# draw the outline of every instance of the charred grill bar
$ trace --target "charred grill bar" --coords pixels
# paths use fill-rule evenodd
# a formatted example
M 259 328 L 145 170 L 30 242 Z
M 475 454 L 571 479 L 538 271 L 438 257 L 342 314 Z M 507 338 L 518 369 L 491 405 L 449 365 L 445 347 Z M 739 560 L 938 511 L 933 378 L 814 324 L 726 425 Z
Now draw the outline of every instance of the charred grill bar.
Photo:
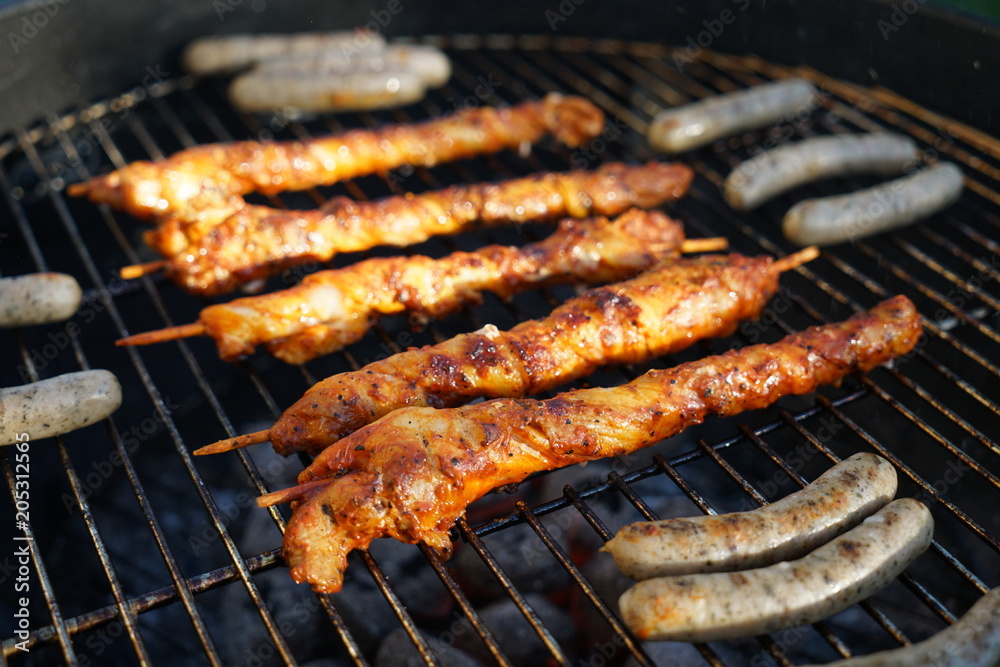
M 525 159 L 508 153 L 267 199 L 275 208 L 310 208 L 340 194 L 359 199 L 623 160 L 634 163 L 656 158 L 640 137 L 659 108 L 793 74 L 807 77 L 825 91 L 820 108 L 770 129 L 740 136 L 682 156 L 698 174 L 689 197 L 669 207 L 693 236 L 728 236 L 734 253 L 786 255 L 794 249 L 782 237 L 777 220 L 795 200 L 870 185 L 864 178 L 820 183 L 779 198 L 748 215 L 731 212 L 717 191 L 730 169 L 758 147 L 816 135 L 891 129 L 914 137 L 927 156 L 957 162 L 967 174 L 967 189 L 959 204 L 927 225 L 831 249 L 786 278 L 771 308 L 732 337 L 656 363 L 662 367 L 738 345 L 769 341 L 814 324 L 841 319 L 897 292 L 913 298 L 924 317 L 925 338 L 908 359 L 805 400 L 708 424 L 649 458 L 634 458 L 530 479 L 508 505 L 501 494 L 460 522 L 454 534 L 466 558 L 443 563 L 426 547 L 379 548 L 354 557 L 353 592 L 370 603 L 367 618 L 344 595 L 314 596 L 303 586 L 290 591 L 277 548 L 288 515 L 278 508 L 253 509 L 252 497 L 286 486 L 306 461 L 267 456 L 265 444 L 210 460 L 189 455 L 198 446 L 268 425 L 314 382 L 397 349 L 434 342 L 493 322 L 502 328 L 545 313 L 573 292 L 556 287 L 477 307 L 414 332 L 402 321 L 388 321 L 344 352 L 291 369 L 260 355 L 233 368 L 218 361 L 210 341 L 172 342 L 154 349 L 113 349 L 114 338 L 193 320 L 204 303 L 163 280 L 119 281 L 112 269 L 152 258 L 140 242 L 143 226 L 125 215 L 65 197 L 64 185 L 137 159 L 155 159 L 198 143 L 260 137 L 301 138 L 342 129 L 336 119 L 308 122 L 238 115 L 226 105 L 221 85 L 170 79 L 138 106 L 126 97 L 16 132 L 1 142 L 0 184 L 6 212 L 0 254 L 4 274 L 60 269 L 75 274 L 89 291 L 75 330 L 58 326 L 5 333 L 0 362 L 14 384 L 82 368 L 109 367 L 133 390 L 112 421 L 32 449 L 31 654 L 20 653 L 5 631 L 4 654 L 12 665 L 35 660 L 157 662 L 168 649 L 179 659 L 202 663 L 303 662 L 325 654 L 346 663 L 369 664 L 377 651 L 365 622 L 399 630 L 425 662 L 434 665 L 449 642 L 464 646 L 469 637 L 484 661 L 519 665 L 506 631 L 486 603 L 509 599 L 543 656 L 558 664 L 653 664 L 656 649 L 627 635 L 593 558 L 594 540 L 607 540 L 622 523 L 686 504 L 686 512 L 749 509 L 798 489 L 835 461 L 861 450 L 879 453 L 899 469 L 902 495 L 928 502 L 939 525 L 932 550 L 893 586 L 861 605 L 851 620 L 826 621 L 800 633 L 761 637 L 753 648 L 698 645 L 696 651 L 711 664 L 741 664 L 749 650 L 782 664 L 834 658 L 925 637 L 965 611 L 995 580 L 1000 554 L 998 432 L 1000 413 L 993 388 L 999 369 L 1000 142 L 882 90 L 845 85 L 812 70 L 778 67 L 760 59 L 705 53 L 679 70 L 667 46 L 612 41 L 498 36 L 441 38 L 455 63 L 451 84 L 419 105 L 399 111 L 346 117 L 354 127 L 439 116 L 475 96 L 484 72 L 499 83 L 484 102 L 512 104 L 553 91 L 589 97 L 610 117 L 605 135 L 574 151 L 546 143 Z M 578 611 L 576 639 L 569 639 L 528 587 L 520 566 L 527 561 L 561 578 L 553 594 Z M 488 243 L 523 243 L 547 232 L 527 226 L 520 230 L 488 230 L 422 244 L 418 251 L 435 256 Z M 644 369 L 603 370 L 590 382 L 604 386 L 632 379 Z M 1 466 L 12 499 L 15 467 L 8 447 Z M 269 288 L 288 286 L 302 276 L 294 273 L 274 278 Z M 429 602 L 414 592 L 410 579 L 435 592 Z M 236 607 L 245 612 L 236 628 L 225 617 Z M 13 504 L 4 502 L 0 520 L 13 522 Z M 528 549 L 507 547 L 522 530 Z M 819 659 L 803 651 L 818 643 Z

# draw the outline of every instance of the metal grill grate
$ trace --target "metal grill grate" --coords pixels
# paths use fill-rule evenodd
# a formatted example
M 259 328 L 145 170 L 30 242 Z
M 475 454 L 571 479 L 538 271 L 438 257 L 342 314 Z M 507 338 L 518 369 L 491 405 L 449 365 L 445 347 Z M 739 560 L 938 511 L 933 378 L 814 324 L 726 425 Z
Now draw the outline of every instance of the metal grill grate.
M 800 192 L 741 216 L 725 206 L 717 189 L 731 168 L 758 147 L 814 135 L 890 129 L 912 135 L 929 155 L 958 163 L 967 174 L 967 192 L 958 204 L 924 225 L 831 250 L 783 279 L 783 289 L 763 318 L 732 337 L 656 362 L 659 367 L 837 319 L 895 293 L 910 295 L 924 315 L 926 335 L 913 357 L 808 398 L 789 398 L 772 409 L 714 421 L 640 455 L 526 481 L 516 504 L 498 508 L 496 497 L 457 526 L 457 536 L 473 567 L 442 563 L 428 548 L 381 545 L 353 557 L 347 583 L 366 595 L 313 596 L 305 587 L 290 588 L 276 548 L 288 514 L 252 507 L 252 497 L 287 484 L 305 460 L 281 461 L 260 449 L 194 461 L 189 450 L 219 438 L 259 428 L 319 379 L 404 347 L 439 341 L 491 321 L 502 328 L 544 313 L 573 292 L 559 287 L 519 296 L 507 305 L 493 300 L 415 332 L 390 317 L 360 344 L 295 370 L 262 355 L 234 367 L 219 362 L 209 341 L 184 341 L 151 348 L 114 349 L 110 341 L 129 333 L 193 321 L 203 303 L 154 278 L 121 283 L 113 269 L 152 258 L 139 242 L 139 224 L 120 213 L 63 197 L 63 185 L 138 159 L 158 158 L 200 142 L 249 138 L 293 138 L 340 130 L 342 121 L 249 117 L 232 111 L 218 85 L 179 78 L 17 133 L 0 144 L 0 181 L 6 212 L 0 254 L 5 275 L 56 269 L 74 274 L 88 290 L 72 331 L 58 325 L 3 334 L 0 359 L 8 385 L 90 367 L 108 367 L 120 377 L 127 394 L 123 408 L 105 423 L 31 449 L 31 653 L 19 652 L 9 637 L 2 653 L 11 664 L 168 662 L 172 664 L 268 664 L 334 656 L 334 664 L 370 664 L 379 632 L 402 628 L 422 660 L 436 665 L 441 647 L 462 632 L 475 639 L 484 658 L 503 665 L 521 663 L 482 607 L 496 597 L 514 602 L 551 664 L 654 664 L 656 647 L 632 639 L 617 617 L 616 601 L 596 580 L 593 547 L 624 523 L 687 503 L 687 513 L 748 509 L 796 490 L 834 462 L 861 449 L 880 453 L 900 470 L 900 495 L 923 498 L 937 519 L 936 542 L 897 582 L 851 611 L 809 628 L 728 644 L 696 645 L 710 665 L 825 660 L 906 643 L 944 627 L 1000 579 L 999 447 L 1000 408 L 995 400 L 1000 346 L 1000 191 L 1000 142 L 906 101 L 887 90 L 855 88 L 808 69 L 788 70 L 754 58 L 704 53 L 692 63 L 663 46 L 600 40 L 464 36 L 434 40 L 452 54 L 456 73 L 448 86 L 407 110 L 343 117 L 345 126 L 370 125 L 442 115 L 460 105 L 512 103 L 554 90 L 585 95 L 604 109 L 611 119 L 606 136 L 575 152 L 546 145 L 524 158 L 506 154 L 370 178 L 268 200 L 275 207 L 310 208 L 339 193 L 360 199 L 533 172 L 655 158 L 641 138 L 658 109 L 795 73 L 815 81 L 826 93 L 822 106 L 807 118 L 739 136 L 682 157 L 699 174 L 689 196 L 672 207 L 693 236 L 726 235 L 734 252 L 790 253 L 776 222 Z M 551 598 L 597 622 L 598 630 L 566 638 L 545 617 L 518 571 L 526 560 L 565 579 Z M 546 233 L 530 227 L 489 230 L 421 244 L 418 251 L 434 255 L 493 242 L 520 243 Z M 865 179 L 842 179 L 809 187 L 812 197 L 869 185 Z M 639 375 L 646 367 L 602 370 L 591 383 L 612 385 Z M 0 575 L 6 600 L 18 567 L 9 557 Z M 523 530 L 529 549 L 513 553 L 502 544 Z M 4 451 L 2 468 L 13 498 L 13 454 Z M 295 272 L 273 280 L 273 288 L 298 280 Z M 13 523 L 13 507 L 4 503 L 0 520 Z

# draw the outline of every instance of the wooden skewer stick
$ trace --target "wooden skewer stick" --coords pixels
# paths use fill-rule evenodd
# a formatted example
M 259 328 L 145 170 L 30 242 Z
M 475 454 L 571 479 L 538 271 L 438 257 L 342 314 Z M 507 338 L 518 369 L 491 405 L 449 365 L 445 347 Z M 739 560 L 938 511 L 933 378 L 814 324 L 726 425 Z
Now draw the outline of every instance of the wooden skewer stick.
M 231 451 L 251 445 L 268 441 L 270 438 L 269 429 L 267 429 L 222 440 L 195 450 L 192 454 L 200 456 Z
M 146 345 L 202 335 L 206 333 L 204 325 L 199 322 L 181 325 L 135 334 L 115 341 L 116 346 Z
M 725 249 L 728 245 L 728 241 L 722 236 L 702 239 L 687 239 L 683 241 L 679 249 L 681 253 L 711 252 Z M 160 271 L 169 265 L 170 260 L 164 259 L 134 265 L 124 266 L 119 271 L 120 277 L 124 279 L 134 279 Z
M 164 268 L 169 264 L 169 260 L 163 259 L 139 264 L 122 267 L 119 271 L 120 277 L 124 279 L 133 279 L 154 273 Z
M 717 252 L 728 248 L 728 240 L 724 237 L 709 237 L 711 238 L 691 239 L 685 239 L 681 244 L 679 248 L 679 253 Z
M 310 494 L 316 488 L 329 484 L 332 480 L 328 478 L 323 478 L 276 491 L 264 495 L 257 498 L 257 505 L 262 508 L 293 501 Z
M 802 250 L 782 258 L 774 262 L 771 266 L 772 271 L 784 272 L 795 268 L 815 259 L 819 256 L 821 250 L 816 246 L 809 246 Z

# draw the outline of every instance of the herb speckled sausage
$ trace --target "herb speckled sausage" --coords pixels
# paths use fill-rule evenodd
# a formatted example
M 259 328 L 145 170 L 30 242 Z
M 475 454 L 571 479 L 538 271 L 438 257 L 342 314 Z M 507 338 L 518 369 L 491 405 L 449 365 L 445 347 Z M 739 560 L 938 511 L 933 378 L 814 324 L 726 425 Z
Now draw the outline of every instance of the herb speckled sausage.
M 859 453 L 836 465 L 807 487 L 779 501 L 749 512 L 635 523 L 623 527 L 602 549 L 612 554 L 618 567 L 627 575 L 638 580 L 655 577 L 703 572 L 720 572 L 759 567 L 800 557 L 853 526 L 891 501 L 896 492 L 897 482 L 895 469 L 884 459 L 871 453 Z
M 622 616 L 629 628 L 641 639 L 702 642 L 751 636 L 816 622 L 839 612 L 881 589 L 902 572 L 906 566 L 931 544 L 934 523 L 926 507 L 914 499 L 901 499 L 891 503 L 856 527 L 800 559 L 742 572 L 685 575 L 652 579 L 638 583 L 622 595 L 619 603 Z
M 72 276 L 58 273 L 38 273 L 15 277 L 0 279 L 0 328 L 34 325 L 66 320 L 77 312 L 83 295 L 80 286 Z
M 16 441 L 18 434 L 27 433 L 32 441 L 73 431 L 106 418 L 120 406 L 122 399 L 121 388 L 116 377 L 108 370 L 88 370 L 62 375 L 22 386 L 0 389 L 0 445 L 10 444 Z

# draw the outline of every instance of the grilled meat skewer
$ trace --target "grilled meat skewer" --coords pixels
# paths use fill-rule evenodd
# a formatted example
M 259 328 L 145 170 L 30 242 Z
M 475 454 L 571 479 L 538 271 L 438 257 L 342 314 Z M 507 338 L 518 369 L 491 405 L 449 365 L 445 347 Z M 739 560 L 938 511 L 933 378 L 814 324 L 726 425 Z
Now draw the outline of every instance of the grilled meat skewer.
M 168 257 L 167 274 L 189 292 L 207 295 L 221 294 L 239 285 L 303 263 L 329 260 L 339 253 L 366 250 L 380 245 L 405 246 L 442 234 L 452 234 L 471 228 L 475 222 L 490 225 L 503 223 L 554 220 L 565 216 L 616 215 L 633 206 L 648 208 L 684 196 L 690 184 L 693 172 L 685 165 L 653 163 L 636 167 L 614 162 L 595 171 L 548 173 L 494 183 L 460 185 L 418 195 L 406 194 L 362 203 L 339 197 L 320 209 L 309 211 L 281 211 L 261 206 L 247 206 L 177 252 L 178 238 L 185 238 L 170 221 L 146 234 L 147 242 Z
M 758 316 L 777 289 L 780 273 L 814 257 L 816 252 L 807 250 L 774 263 L 770 257 L 717 256 L 672 260 L 629 281 L 592 290 L 563 304 L 546 318 L 525 322 L 504 333 L 491 326 L 474 333 L 460 335 L 437 345 L 403 352 L 350 372 L 335 375 L 315 385 L 268 430 L 223 441 L 198 450 L 198 454 L 216 453 L 270 439 L 277 453 L 287 455 L 297 451 L 320 452 L 366 424 L 405 406 L 453 407 L 479 397 L 519 397 L 551 389 L 589 374 L 601 365 L 638 362 L 684 349 L 700 339 L 730 334 L 741 321 Z
M 136 161 L 111 173 L 69 187 L 72 196 L 87 196 L 92 202 L 107 203 L 140 218 L 162 217 L 171 214 L 185 218 L 222 219 L 243 206 L 241 195 L 253 191 L 269 194 L 324 185 L 368 174 L 381 173 L 408 163 L 425 166 L 530 145 L 549 133 L 568 147 L 576 147 L 599 135 L 604 127 L 604 114 L 586 99 L 552 93 L 543 99 L 505 108 L 482 107 L 419 123 L 395 124 L 376 129 L 356 129 L 332 136 L 285 142 L 244 141 L 201 145 L 181 151 L 162 161 Z
M 296 287 L 269 294 L 242 298 L 203 309 L 197 324 L 146 332 L 117 341 L 117 345 L 142 345 L 207 333 L 216 341 L 221 359 L 231 361 L 252 353 L 257 345 L 264 344 L 270 352 L 287 363 L 301 364 L 361 339 L 378 317 L 403 312 L 419 318 L 440 318 L 468 304 L 480 302 L 482 293 L 488 291 L 505 298 L 531 287 L 562 282 L 605 283 L 626 279 L 677 253 L 693 248 L 697 251 L 724 249 L 726 239 L 703 239 L 685 243 L 681 224 L 661 213 L 630 209 L 612 222 L 606 218 L 564 219 L 555 233 L 544 240 L 521 247 L 492 245 L 470 252 L 457 252 L 436 260 L 422 255 L 370 259 L 343 268 L 310 274 Z
M 702 421 L 709 415 L 727 416 L 767 406 L 786 395 L 810 393 L 822 385 L 839 382 L 850 373 L 871 369 L 913 349 L 921 333 L 920 316 L 907 298 L 898 296 L 840 323 L 810 328 L 773 344 L 755 345 L 663 370 L 654 370 L 620 387 L 576 390 L 548 400 L 499 399 L 454 409 L 406 408 L 360 430 L 319 456 L 300 476 L 301 486 L 258 498 L 262 506 L 295 499 L 299 501 L 285 532 L 283 553 L 296 582 L 309 582 L 316 591 L 335 592 L 341 588 L 348 552 L 367 547 L 374 538 L 388 536 L 410 543 L 424 542 L 446 557 L 452 551 L 449 529 L 471 503 L 496 487 L 519 482 L 534 473 L 605 457 L 618 456 L 646 447 Z

